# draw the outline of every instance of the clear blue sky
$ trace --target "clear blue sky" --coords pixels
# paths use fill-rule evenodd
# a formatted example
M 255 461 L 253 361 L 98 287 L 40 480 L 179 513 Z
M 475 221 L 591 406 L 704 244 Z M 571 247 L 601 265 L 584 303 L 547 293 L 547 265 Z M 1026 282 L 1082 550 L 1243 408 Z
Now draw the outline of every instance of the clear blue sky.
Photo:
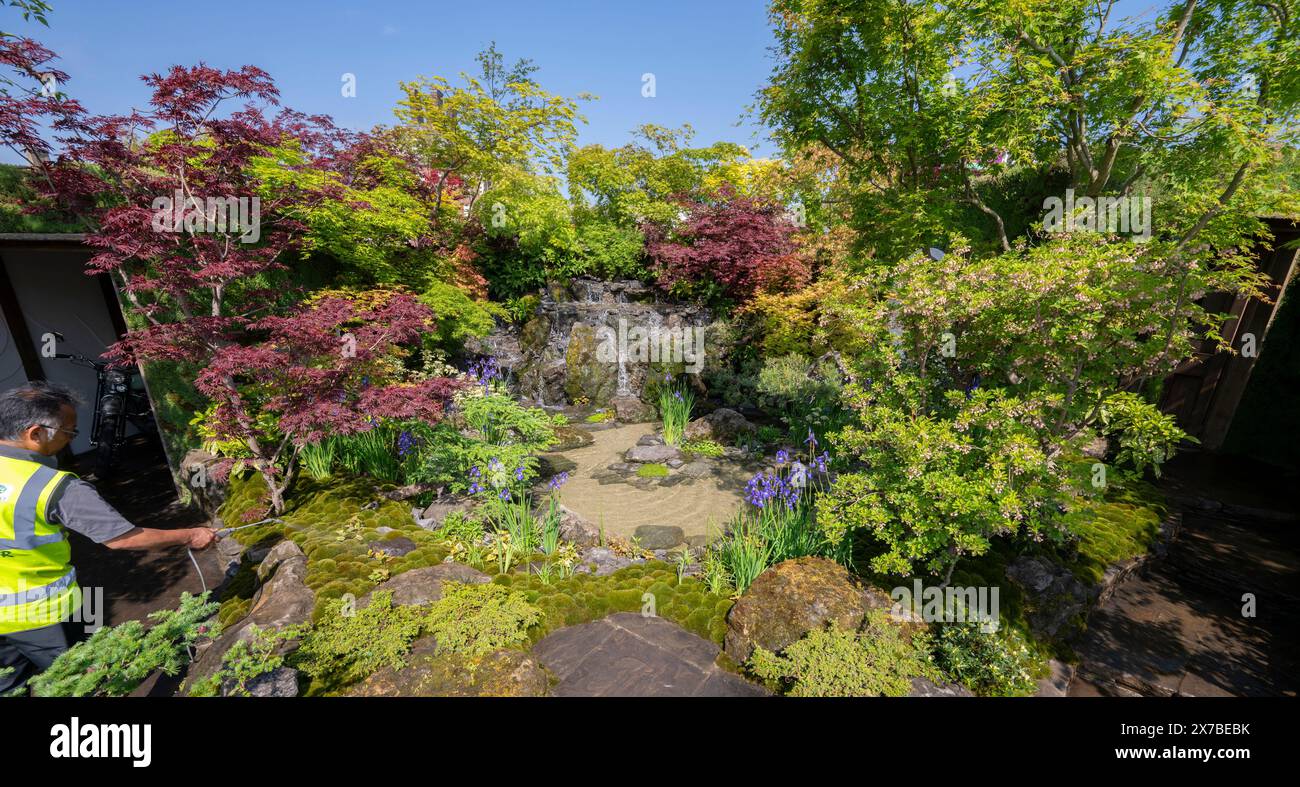
M 153 0 L 50 0 L 49 28 L 24 23 L 11 9 L 0 9 L 0 28 L 35 38 L 59 54 L 70 81 L 63 88 L 94 114 L 114 114 L 145 105 L 148 94 L 139 75 L 203 61 L 217 68 L 254 64 L 272 74 L 285 105 L 305 112 L 329 114 L 342 126 L 363 131 L 379 123 L 392 124 L 399 81 L 435 73 L 453 78 L 461 71 L 476 71 L 475 54 L 493 40 L 508 62 L 528 56 L 541 68 L 536 77 L 546 90 L 568 96 L 586 91 L 600 97 L 582 106 L 589 123 L 580 130 L 580 144 L 624 145 L 632 128 L 644 123 L 695 126 L 699 145 L 725 140 L 747 145 L 757 155 L 774 155 L 775 149 L 752 118 L 735 127 L 770 72 L 771 35 L 764 0 L 579 0 L 226 0 L 212 4 Z M 341 97 L 341 75 L 356 74 L 357 97 Z M 657 97 L 642 98 L 642 73 L 656 76 Z

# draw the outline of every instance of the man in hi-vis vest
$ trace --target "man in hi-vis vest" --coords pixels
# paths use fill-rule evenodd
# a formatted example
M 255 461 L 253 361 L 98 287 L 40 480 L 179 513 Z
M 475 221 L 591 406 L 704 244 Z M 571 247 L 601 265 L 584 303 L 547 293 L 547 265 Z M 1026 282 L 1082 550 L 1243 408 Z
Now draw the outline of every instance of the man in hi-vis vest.
M 70 546 L 65 527 L 113 549 L 151 549 L 183 545 L 199 550 L 216 541 L 215 530 L 206 527 L 169 530 L 139 528 L 131 524 L 99 496 L 93 487 L 70 473 L 57 470 L 56 454 L 77 434 L 76 397 L 68 388 L 38 381 L 0 393 L 0 669 L 13 668 L 0 676 L 0 697 L 25 685 L 31 675 L 44 669 L 69 646 L 61 623 L 80 607 L 81 595 L 70 560 Z

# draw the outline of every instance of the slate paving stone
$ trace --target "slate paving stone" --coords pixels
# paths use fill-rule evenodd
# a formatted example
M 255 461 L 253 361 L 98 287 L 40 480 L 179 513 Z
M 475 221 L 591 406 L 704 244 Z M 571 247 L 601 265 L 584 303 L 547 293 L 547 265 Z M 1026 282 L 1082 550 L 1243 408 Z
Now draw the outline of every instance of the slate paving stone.
M 767 690 L 719 667 L 714 663 L 720 648 L 665 619 L 632 613 L 617 613 L 600 620 L 559 630 L 541 640 L 533 649 L 533 655 L 560 680 L 551 693 L 558 696 L 767 696 Z

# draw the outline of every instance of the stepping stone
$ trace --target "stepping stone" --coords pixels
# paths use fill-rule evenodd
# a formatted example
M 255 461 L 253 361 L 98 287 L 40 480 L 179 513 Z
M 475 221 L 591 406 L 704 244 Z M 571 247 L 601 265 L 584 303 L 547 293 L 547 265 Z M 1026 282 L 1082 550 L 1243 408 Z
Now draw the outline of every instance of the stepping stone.
M 683 529 L 675 526 L 653 525 L 642 525 L 635 529 L 634 534 L 643 548 L 651 550 L 669 549 L 683 543 L 685 537 Z
M 666 619 L 634 613 L 616 613 L 598 621 L 562 629 L 544 638 L 534 647 L 532 654 L 560 680 L 551 690 L 557 696 L 767 696 L 767 690 L 719 667 L 714 663 L 720 648 Z

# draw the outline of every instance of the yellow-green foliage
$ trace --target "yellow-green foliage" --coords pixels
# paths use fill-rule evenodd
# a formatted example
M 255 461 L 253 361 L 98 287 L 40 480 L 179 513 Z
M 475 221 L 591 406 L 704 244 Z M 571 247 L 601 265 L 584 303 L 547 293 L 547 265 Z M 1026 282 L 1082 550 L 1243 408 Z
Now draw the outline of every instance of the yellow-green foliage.
M 518 645 L 528 641 L 527 629 L 540 621 L 540 611 L 526 600 L 523 594 L 495 584 L 469 585 L 444 581 L 441 599 L 431 605 L 424 622 L 426 632 L 435 638 L 439 650 L 469 655 L 482 655 L 501 648 Z
M 362 480 L 322 482 L 300 478 L 281 518 L 285 524 L 272 523 L 236 532 L 232 535 L 245 545 L 282 535 L 294 541 L 306 553 L 308 560 L 307 584 L 317 595 L 316 617 L 320 616 L 325 601 L 338 598 L 347 593 L 360 597 L 374 587 L 378 569 L 385 569 L 390 577 L 412 569 L 436 565 L 448 554 L 450 547 L 440 536 L 418 527 L 411 518 L 408 505 L 378 497 L 371 482 Z M 219 513 L 228 526 L 241 525 L 245 511 L 256 511 L 255 521 L 265 516 L 259 508 L 266 487 L 259 475 L 252 475 L 246 478 L 232 480 L 228 500 Z M 401 557 L 385 559 L 370 555 L 368 542 L 405 536 L 417 545 L 417 549 Z M 376 529 L 384 525 L 396 532 L 384 534 Z M 361 507 L 374 501 L 380 504 L 371 510 Z
M 1081 500 L 1066 517 L 1066 528 L 1079 537 L 1078 556 L 1074 571 L 1082 580 L 1092 583 L 1100 582 L 1108 566 L 1147 553 L 1158 540 L 1161 522 L 1167 513 L 1158 490 L 1145 482 L 1127 481 L 1123 486 L 1113 485 L 1104 500 Z
M 906 637 L 900 626 L 891 623 L 883 610 L 871 610 L 861 634 L 834 628 L 813 631 L 778 655 L 761 648 L 756 649 L 747 665 L 754 675 L 792 696 L 827 697 L 905 696 L 909 692 L 911 677 L 927 677 L 935 681 L 939 676 L 928 655 L 928 637 L 919 633 Z
M 660 478 L 665 477 L 669 474 L 669 470 L 667 466 L 659 463 L 647 463 L 641 465 L 637 470 L 637 476 L 644 478 Z
M 675 570 L 666 563 L 654 561 L 628 567 L 602 577 L 580 574 L 546 584 L 537 575 L 509 574 L 496 577 L 494 583 L 522 591 L 529 602 L 542 611 L 542 621 L 528 633 L 533 641 L 563 627 L 593 621 L 618 612 L 641 612 L 652 598 L 656 615 L 675 622 L 695 633 L 721 645 L 726 634 L 726 616 L 733 603 L 732 599 L 710 593 L 702 582 L 690 577 L 678 582 Z
M 425 531 L 415 525 L 402 505 L 377 498 L 369 483 L 333 481 L 326 483 L 303 479 L 289 500 L 283 525 L 272 523 L 233 534 L 244 544 L 254 544 L 283 533 L 302 547 L 308 558 L 307 584 L 317 593 L 316 621 L 328 624 L 339 616 L 329 611 L 346 592 L 359 598 L 374 588 L 369 574 L 382 567 L 391 577 L 415 568 L 440 563 L 451 547 L 443 534 Z M 493 584 L 522 592 L 522 600 L 538 609 L 537 623 L 527 625 L 527 637 L 534 642 L 560 627 L 593 621 L 615 612 L 641 612 L 647 591 L 653 595 L 655 613 L 721 645 L 732 599 L 710 593 L 701 581 L 687 577 L 679 583 L 674 568 L 658 561 L 629 567 L 603 577 L 580 573 L 561 580 L 550 578 L 549 584 L 535 574 L 514 573 L 496 576 Z M 259 475 L 232 481 L 228 501 L 221 511 L 223 521 L 232 526 L 242 523 L 244 511 L 256 511 L 253 521 L 264 516 L 259 507 L 265 487 Z M 400 535 L 415 541 L 420 548 L 406 556 L 383 561 L 369 555 L 365 542 Z M 237 621 L 248 609 L 251 587 L 223 596 L 222 620 Z M 398 532 L 383 537 L 374 529 L 384 524 Z M 372 510 L 362 510 L 361 506 L 378 499 L 381 505 Z M 348 525 L 354 515 L 363 524 L 359 529 Z M 315 691 L 329 687 L 317 680 Z M 479 568 L 490 571 L 492 567 L 480 563 Z
M 419 636 L 423 625 L 424 608 L 416 606 L 393 606 L 390 592 L 381 591 L 374 593 L 365 609 L 356 609 L 341 599 L 327 601 L 325 613 L 303 640 L 302 645 L 293 657 L 293 665 L 305 672 L 321 685 L 331 687 L 347 685 L 363 678 L 384 666 L 401 667 L 413 641 Z

